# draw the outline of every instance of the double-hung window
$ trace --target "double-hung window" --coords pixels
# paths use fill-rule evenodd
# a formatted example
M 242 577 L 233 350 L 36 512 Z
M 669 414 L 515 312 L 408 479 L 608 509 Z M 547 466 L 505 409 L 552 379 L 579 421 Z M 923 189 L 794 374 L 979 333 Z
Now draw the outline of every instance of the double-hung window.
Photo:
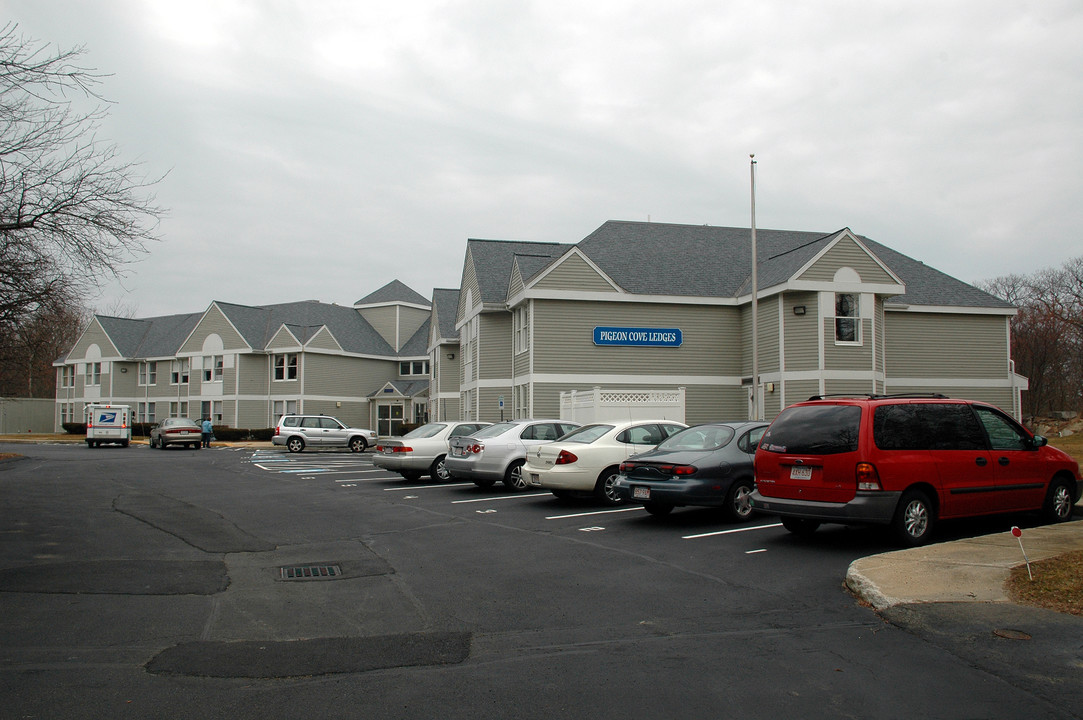
M 205 356 L 203 359 L 203 382 L 221 382 L 223 377 L 223 356 Z
M 529 350 L 529 308 L 526 306 L 515 309 L 513 317 L 514 341 L 514 352 L 518 354 Z
M 190 360 L 187 358 L 174 359 L 171 363 L 171 370 L 170 383 L 174 385 L 182 384 L 180 385 L 188 384 L 190 375 Z
M 100 386 L 101 382 L 101 362 L 94 362 L 92 363 L 86 363 L 85 370 L 85 374 L 86 378 L 85 383 L 88 386 Z
M 277 381 L 297 380 L 298 376 L 298 357 L 297 353 L 274 354 L 273 361 L 273 379 Z
M 835 342 L 840 343 L 861 343 L 861 322 L 859 308 L 859 295 L 851 293 L 835 293 Z
M 139 363 L 138 371 L 139 375 L 138 382 L 139 386 L 149 386 L 156 385 L 157 369 L 157 362 L 151 361 L 149 362 L 143 362 Z

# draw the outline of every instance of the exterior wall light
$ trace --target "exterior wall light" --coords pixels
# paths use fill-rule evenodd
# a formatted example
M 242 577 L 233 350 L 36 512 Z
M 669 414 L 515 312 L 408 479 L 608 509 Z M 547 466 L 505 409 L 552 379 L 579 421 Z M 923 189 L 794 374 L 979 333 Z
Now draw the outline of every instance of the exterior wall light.
M 447 355 L 447 359 L 452 360 L 455 358 L 455 353 L 448 353 Z
M 793 313 L 798 316 L 802 316 L 806 314 L 806 306 L 802 305 L 793 307 Z
M 120 370 L 121 373 L 127 373 L 128 371 L 126 367 L 121 367 Z

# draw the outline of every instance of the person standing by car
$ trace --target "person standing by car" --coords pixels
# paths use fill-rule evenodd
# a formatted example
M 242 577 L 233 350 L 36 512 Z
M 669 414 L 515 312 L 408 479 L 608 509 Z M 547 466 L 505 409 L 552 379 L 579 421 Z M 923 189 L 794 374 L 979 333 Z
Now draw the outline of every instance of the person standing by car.
M 213 434 L 213 427 L 211 418 L 207 417 L 202 420 L 201 427 L 202 448 L 209 448 L 211 439 Z

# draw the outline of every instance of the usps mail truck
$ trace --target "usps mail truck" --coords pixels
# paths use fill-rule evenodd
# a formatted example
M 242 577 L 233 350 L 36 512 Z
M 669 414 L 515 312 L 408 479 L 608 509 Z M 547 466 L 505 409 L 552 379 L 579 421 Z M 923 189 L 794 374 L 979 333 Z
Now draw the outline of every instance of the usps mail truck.
M 131 438 L 131 410 L 129 405 L 106 405 L 92 404 L 85 407 L 86 424 L 86 441 L 89 448 L 97 447 L 104 443 L 120 444 L 125 447 L 129 446 Z

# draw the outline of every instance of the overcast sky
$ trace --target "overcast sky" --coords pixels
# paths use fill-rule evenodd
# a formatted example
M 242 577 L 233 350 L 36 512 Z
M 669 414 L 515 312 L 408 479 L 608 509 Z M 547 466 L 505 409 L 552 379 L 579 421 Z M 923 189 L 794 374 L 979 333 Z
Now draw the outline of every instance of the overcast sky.
M 950 0 L 790 2 L 768 0 L 612 2 L 608 0 L 289 1 L 181 0 L 0 0 L 0 10 L 25 36 L 66 47 L 86 46 L 85 65 L 110 74 L 101 90 L 113 103 L 102 133 L 151 176 L 166 175 L 156 188 L 157 202 L 170 210 L 148 255 L 88 306 L 144 316 L 202 311 L 214 300 L 254 305 L 309 299 L 350 304 L 395 278 L 429 298 L 434 287 L 458 287 L 468 237 L 576 243 L 608 219 L 748 227 L 750 223 L 749 153 L 756 153 L 756 225 L 760 228 L 829 232 L 847 227 L 968 282 L 1057 266 L 1083 253 L 1083 5 L 1077 1 Z

